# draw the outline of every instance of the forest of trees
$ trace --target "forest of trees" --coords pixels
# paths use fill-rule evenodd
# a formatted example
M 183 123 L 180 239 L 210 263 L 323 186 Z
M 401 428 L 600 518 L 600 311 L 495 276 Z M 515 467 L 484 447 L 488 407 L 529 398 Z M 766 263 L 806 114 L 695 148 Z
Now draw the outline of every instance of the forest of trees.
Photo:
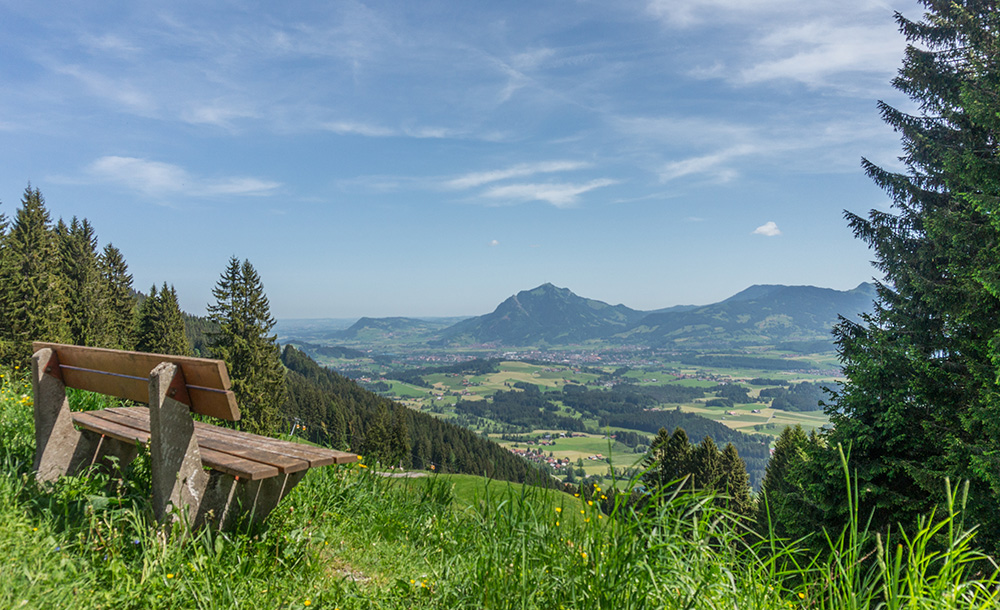
M 643 462 L 643 483 L 650 493 L 660 492 L 669 493 L 685 489 L 709 490 L 716 493 L 714 501 L 725 508 L 742 517 L 750 519 L 756 507 L 752 494 L 747 470 L 734 445 L 728 442 L 721 452 L 711 436 L 706 436 L 696 445 L 692 445 L 683 427 L 676 427 L 671 434 L 666 428 L 661 428 L 653 439 L 649 452 Z
M 428 469 L 433 466 L 436 471 L 475 474 L 511 481 L 550 485 L 554 482 L 532 465 L 496 444 L 468 430 L 398 404 L 365 390 L 349 379 L 318 365 L 305 354 L 291 346 L 284 346 L 282 361 L 288 369 L 288 398 L 284 410 L 288 417 L 297 418 L 305 427 L 305 434 L 314 441 L 359 451 L 387 466 Z M 387 442 L 374 442 L 384 438 Z
M 771 408 L 789 411 L 814 411 L 823 409 L 821 402 L 829 396 L 822 384 L 804 382 L 789 385 L 785 387 L 765 388 L 760 391 L 760 397 L 765 398 L 771 398 Z
M 132 285 L 132 277 L 122 254 L 110 243 L 100 250 L 95 230 L 87 220 L 72 219 L 68 224 L 61 219 L 53 223 L 40 191 L 28 185 L 12 220 L 0 214 L 0 360 L 9 364 L 25 365 L 31 353 L 31 342 L 39 340 L 112 348 L 166 351 L 170 353 L 187 354 L 192 350 L 185 336 L 183 317 L 178 307 L 174 288 L 165 283 L 158 289 L 154 286 L 147 297 L 140 300 Z

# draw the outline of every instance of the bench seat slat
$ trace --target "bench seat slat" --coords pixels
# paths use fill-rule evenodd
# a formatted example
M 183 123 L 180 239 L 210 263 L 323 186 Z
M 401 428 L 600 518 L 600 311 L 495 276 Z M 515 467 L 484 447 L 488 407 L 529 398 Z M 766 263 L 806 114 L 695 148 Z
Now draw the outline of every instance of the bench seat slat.
M 307 469 L 312 466 L 309 461 L 305 459 L 270 450 L 258 444 L 238 442 L 231 438 L 232 430 L 218 428 L 214 426 L 199 426 L 196 421 L 195 431 L 198 441 L 199 449 L 206 448 L 276 467 L 280 473 L 292 473 Z M 119 407 L 105 410 L 109 414 L 128 420 L 133 420 L 137 426 L 145 429 L 149 429 L 148 409 L 143 407 L 123 408 Z
M 220 428 L 201 422 L 195 422 L 195 427 L 199 434 L 212 435 L 225 435 L 225 438 L 264 450 L 308 461 L 310 467 L 316 467 L 337 464 L 352 463 L 358 461 L 357 456 L 353 454 L 325 448 L 254 435 L 249 433 L 227 429 L 223 432 Z
M 149 442 L 150 434 L 148 428 L 145 430 L 111 419 L 102 416 L 104 412 L 98 411 L 91 411 L 87 412 L 74 412 L 72 415 L 74 423 L 82 427 L 127 443 L 140 443 L 145 444 Z
M 227 474 L 251 480 L 256 480 L 276 476 L 281 472 L 293 472 L 306 469 L 308 465 L 303 461 L 292 463 L 280 460 L 281 456 L 271 456 L 262 455 L 263 460 L 256 460 L 245 454 L 241 455 L 211 441 L 205 444 L 196 431 L 202 461 L 204 465 Z M 77 412 L 72 413 L 74 422 L 90 430 L 126 442 L 148 444 L 150 436 L 149 430 L 148 409 L 141 407 L 124 409 L 131 413 L 122 413 L 120 409 L 111 409 L 99 411 Z M 281 471 L 279 467 L 267 461 L 275 457 L 290 470 Z

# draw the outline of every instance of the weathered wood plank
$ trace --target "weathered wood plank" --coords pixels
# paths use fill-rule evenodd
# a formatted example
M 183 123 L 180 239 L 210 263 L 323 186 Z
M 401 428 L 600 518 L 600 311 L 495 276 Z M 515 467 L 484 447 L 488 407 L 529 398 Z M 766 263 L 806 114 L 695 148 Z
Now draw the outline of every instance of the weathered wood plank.
M 148 444 L 150 434 L 148 429 L 144 430 L 116 421 L 102 417 L 100 411 L 92 411 L 88 412 L 74 412 L 72 416 L 73 422 L 82 427 L 124 442 Z
M 199 446 L 199 451 L 204 465 L 230 475 L 251 480 L 265 479 L 276 476 L 280 473 L 274 466 L 246 459 L 226 453 Z
M 225 364 L 219 360 L 86 347 L 40 342 L 34 342 L 33 351 L 48 347 L 57 353 L 62 378 L 67 386 L 98 392 L 143 403 L 148 402 L 148 380 L 150 372 L 159 364 L 166 361 L 178 364 L 184 376 L 192 410 L 198 413 L 232 421 L 238 420 L 240 415 Z
M 232 430 L 195 422 L 195 433 L 200 448 L 206 448 L 276 467 L 280 473 L 293 473 L 310 468 L 313 464 L 307 457 L 274 450 L 275 445 L 263 441 L 275 441 L 278 445 L 283 444 L 296 448 L 298 444 L 239 432 Z M 127 408 L 119 407 L 101 411 L 117 421 L 140 428 L 149 429 L 148 409 L 142 407 Z M 251 438 L 243 438 L 244 435 Z
M 309 467 L 313 467 L 337 464 L 352 463 L 358 461 L 357 455 L 345 452 L 272 438 L 216 426 L 202 422 L 194 422 L 197 438 L 214 438 L 235 445 L 307 461 Z M 148 422 L 148 411 L 142 407 L 117 407 L 104 410 L 130 417 L 144 418 Z
M 142 407 L 132 407 L 73 413 L 74 422 L 88 429 L 122 441 L 148 443 L 150 436 L 148 410 Z M 256 480 L 278 475 L 280 471 L 279 466 L 265 460 L 270 457 L 292 469 L 287 472 L 294 472 L 308 468 L 308 464 L 301 460 L 291 464 L 279 456 L 264 456 L 264 461 L 254 459 L 243 450 L 242 454 L 218 448 L 220 444 L 212 441 L 204 443 L 196 431 L 203 465 L 238 477 Z
M 199 434 L 216 434 L 223 433 L 228 438 L 262 449 L 290 456 L 308 460 L 311 467 L 315 467 L 336 464 L 354 463 L 358 461 L 357 455 L 331 449 L 254 435 L 246 432 L 224 429 L 201 422 L 195 422 L 195 427 Z

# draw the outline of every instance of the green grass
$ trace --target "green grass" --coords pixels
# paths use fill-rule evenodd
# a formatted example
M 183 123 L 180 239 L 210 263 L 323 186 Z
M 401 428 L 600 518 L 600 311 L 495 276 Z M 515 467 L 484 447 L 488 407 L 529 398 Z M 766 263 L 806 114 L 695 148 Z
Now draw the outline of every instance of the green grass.
M 389 479 L 357 466 L 314 468 L 263 525 L 231 532 L 191 531 L 180 525 L 163 530 L 150 519 L 148 469 L 141 458 L 119 478 L 96 474 L 64 478 L 54 485 L 37 485 L 30 471 L 34 447 L 29 386 L 20 375 L 3 374 L 0 398 L 0 608 L 187 608 L 342 609 L 561 608 L 624 610 L 644 608 L 694 609 L 997 608 L 998 582 L 991 560 L 975 551 L 973 534 L 962 526 L 960 494 L 953 494 L 943 514 L 926 518 L 898 547 L 884 548 L 855 514 L 852 527 L 828 538 L 827 551 L 814 556 L 797 544 L 752 537 L 737 519 L 715 507 L 709 497 L 687 494 L 634 503 L 628 495 L 593 489 L 594 502 L 555 492 L 461 476 L 433 476 L 412 480 Z

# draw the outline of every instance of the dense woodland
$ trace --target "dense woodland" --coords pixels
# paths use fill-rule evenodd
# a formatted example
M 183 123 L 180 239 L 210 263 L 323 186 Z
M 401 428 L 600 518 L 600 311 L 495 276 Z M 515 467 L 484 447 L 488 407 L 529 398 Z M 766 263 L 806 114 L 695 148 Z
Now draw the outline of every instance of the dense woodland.
M 291 346 L 285 346 L 281 359 L 288 370 L 288 400 L 284 413 L 306 427 L 304 433 L 312 440 L 361 451 L 386 465 L 398 465 L 408 468 L 429 469 L 482 475 L 519 482 L 545 482 L 534 467 L 496 444 L 468 430 L 405 407 L 365 390 L 349 379 L 318 365 L 305 354 Z

